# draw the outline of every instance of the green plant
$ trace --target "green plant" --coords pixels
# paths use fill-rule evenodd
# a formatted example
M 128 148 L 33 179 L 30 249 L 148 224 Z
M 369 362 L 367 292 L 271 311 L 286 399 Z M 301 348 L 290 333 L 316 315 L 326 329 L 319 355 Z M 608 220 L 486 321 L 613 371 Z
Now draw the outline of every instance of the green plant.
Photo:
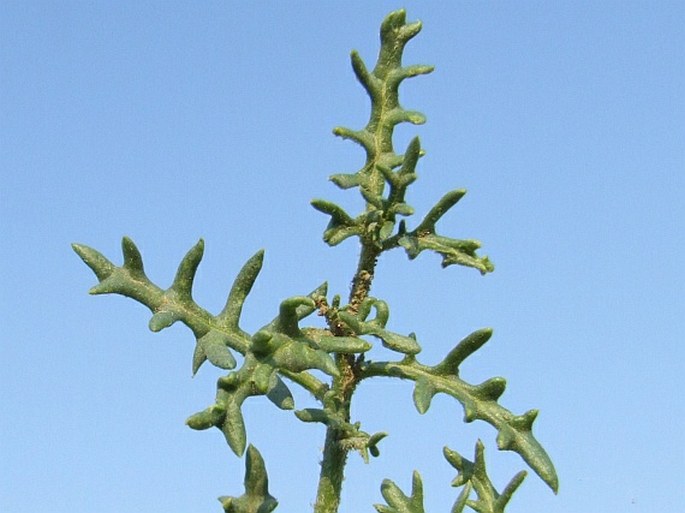
M 346 304 L 338 294 L 329 298 L 326 283 L 308 294 L 283 299 L 277 316 L 252 335 L 239 327 L 243 305 L 262 267 L 263 251 L 259 251 L 243 265 L 235 280 L 223 310 L 216 316 L 201 308 L 192 298 L 193 280 L 205 248 L 202 239 L 183 257 L 171 287 L 162 290 L 147 278 L 140 253 L 130 238 L 123 238 L 123 266 L 116 266 L 94 249 L 74 243 L 73 248 L 99 279 L 91 294 L 117 293 L 134 299 L 151 309 L 150 330 L 157 332 L 179 321 L 189 326 L 197 340 L 191 366 L 195 374 L 205 361 L 230 372 L 218 379 L 215 403 L 188 418 L 187 425 L 196 430 L 219 428 L 236 456 L 246 455 L 245 493 L 239 497 L 220 497 L 225 512 L 264 513 L 274 510 L 278 503 L 269 493 L 265 466 L 259 451 L 248 443 L 241 408 L 248 397 L 264 395 L 280 409 L 296 408 L 287 383 L 305 388 L 321 406 L 293 411 L 298 420 L 323 424 L 327 429 L 314 512 L 338 512 L 347 453 L 357 450 L 365 460 L 379 455 L 378 445 L 387 433 L 368 433 L 349 417 L 354 391 L 362 381 L 375 377 L 397 378 L 414 381 L 413 401 L 419 413 L 426 413 L 435 394 L 444 393 L 462 403 L 465 423 L 480 419 L 496 427 L 498 448 L 516 452 L 555 492 L 559 483 L 552 462 L 531 431 L 536 409 L 518 416 L 497 403 L 505 388 L 505 379 L 496 377 L 475 386 L 459 378 L 459 365 L 488 341 L 493 331 L 484 328 L 465 337 L 437 365 L 426 365 L 417 359 L 421 349 L 415 334 L 404 335 L 388 330 L 389 304 L 370 295 L 377 259 L 388 250 L 403 248 L 411 260 L 427 249 L 441 255 L 443 268 L 455 264 L 477 269 L 482 275 L 494 270 L 489 258 L 478 256 L 479 241 L 448 238 L 435 231 L 438 220 L 465 195 L 464 189 L 446 193 L 412 230 L 399 218 L 413 215 L 413 209 L 405 202 L 406 189 L 417 179 L 416 168 L 423 152 L 418 138 L 412 139 L 403 155 L 393 149 L 393 130 L 398 123 L 424 124 L 424 115 L 402 108 L 397 90 L 404 79 L 432 72 L 431 66 L 402 66 L 403 46 L 421 30 L 420 22 L 406 24 L 404 10 L 389 14 L 381 25 L 381 47 L 376 65 L 370 72 L 356 51 L 351 53 L 352 69 L 371 99 L 371 116 L 364 129 L 335 128 L 334 134 L 358 143 L 366 152 L 366 162 L 356 173 L 332 175 L 331 181 L 342 189 L 358 188 L 366 204 L 363 212 L 354 217 L 334 203 L 319 199 L 312 201 L 313 207 L 331 217 L 322 237 L 332 247 L 353 236 L 358 239 L 362 248 Z M 460 513 L 467 506 L 480 513 L 501 513 L 527 473 L 517 473 L 501 493 L 496 490 L 486 472 L 483 445 L 478 440 L 473 462 L 446 447 L 443 456 L 459 473 L 451 485 L 462 488 L 451 512 Z M 411 496 L 406 496 L 392 481 L 385 480 L 380 488 L 387 505 L 375 505 L 380 513 L 423 513 L 422 479 L 414 472 Z M 372 339 L 398 355 L 385 362 L 371 359 Z M 299 323 L 314 312 L 325 319 L 325 327 L 303 327 Z M 239 368 L 234 353 L 243 355 Z

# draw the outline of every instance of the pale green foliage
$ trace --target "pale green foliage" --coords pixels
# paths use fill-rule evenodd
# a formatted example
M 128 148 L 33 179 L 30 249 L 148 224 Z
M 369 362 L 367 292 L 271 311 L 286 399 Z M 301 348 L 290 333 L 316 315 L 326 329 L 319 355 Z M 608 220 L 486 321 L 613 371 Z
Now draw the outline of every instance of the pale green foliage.
M 489 340 L 493 330 L 485 328 L 468 335 L 436 365 L 426 365 L 417 360 L 422 347 L 414 333 L 405 335 L 388 329 L 389 307 L 386 301 L 369 295 L 378 257 L 384 252 L 403 247 L 411 260 L 427 249 L 441 255 L 443 267 L 455 264 L 474 268 L 484 275 L 494 269 L 489 259 L 478 255 L 479 241 L 448 238 L 435 232 L 438 220 L 466 194 L 460 189 L 446 193 L 412 230 L 396 218 L 411 216 L 414 211 L 405 198 L 408 186 L 417 179 L 416 168 L 423 153 L 418 137 L 413 139 L 402 156 L 393 150 L 393 128 L 399 123 L 423 124 L 425 116 L 400 106 L 398 90 L 402 80 L 433 71 L 429 66 L 402 66 L 403 46 L 421 30 L 420 22 L 405 24 L 405 11 L 396 11 L 382 21 L 379 60 L 370 72 L 356 51 L 351 56 L 353 71 L 371 99 L 371 115 L 364 129 L 335 128 L 334 134 L 358 143 L 366 153 L 366 162 L 356 173 L 332 175 L 331 182 L 343 189 L 357 188 L 365 202 L 365 211 L 354 217 L 334 203 L 317 198 L 311 205 L 331 217 L 323 238 L 332 247 L 351 237 L 358 238 L 362 248 L 347 305 L 336 294 L 329 299 L 326 283 L 306 295 L 297 295 L 283 300 L 275 317 L 254 333 L 245 332 L 240 326 L 241 310 L 263 265 L 263 251 L 254 254 L 239 271 L 222 312 L 214 316 L 192 300 L 192 284 L 205 247 L 202 239 L 184 256 L 171 286 L 164 290 L 147 279 L 140 253 L 131 239 L 123 238 L 124 265 L 118 267 L 92 248 L 74 243 L 73 248 L 99 279 L 91 294 L 119 294 L 133 298 L 151 309 L 150 329 L 157 332 L 179 321 L 191 328 L 196 340 L 191 369 L 195 374 L 206 361 L 228 373 L 219 378 L 214 403 L 187 419 L 188 426 L 197 430 L 219 428 L 236 456 L 246 455 L 245 495 L 219 498 L 227 513 L 270 513 L 278 504 L 269 493 L 265 465 L 257 449 L 249 444 L 241 407 L 249 397 L 264 395 L 279 409 L 292 410 L 296 407 L 289 385 L 301 386 L 319 402 L 319 407 L 294 410 L 295 419 L 310 423 L 322 423 L 327 430 L 315 513 L 337 513 L 347 453 L 356 450 L 366 460 L 380 455 L 378 445 L 387 433 L 367 433 L 349 417 L 355 387 L 363 380 L 378 377 L 398 378 L 414 381 L 414 403 L 420 415 L 427 411 L 435 394 L 447 394 L 462 404 L 465 422 L 482 420 L 496 428 L 498 448 L 516 452 L 556 492 L 558 483 L 554 465 L 531 431 L 538 410 L 516 415 L 498 403 L 507 382 L 498 376 L 475 386 L 459 378 L 459 365 Z M 479 440 L 474 463 L 445 447 L 444 457 L 460 472 L 452 485 L 463 488 L 451 511 L 458 513 L 468 507 L 480 513 L 501 513 L 526 474 L 518 473 L 500 495 L 495 489 L 486 472 L 483 447 Z M 424 513 L 422 479 L 415 471 L 411 496 L 407 497 L 392 481 L 384 481 L 380 490 L 388 505 L 375 505 L 379 513 Z M 371 351 L 374 338 L 397 357 L 388 361 L 374 360 Z M 326 320 L 326 328 L 301 326 L 301 321 L 316 312 Z

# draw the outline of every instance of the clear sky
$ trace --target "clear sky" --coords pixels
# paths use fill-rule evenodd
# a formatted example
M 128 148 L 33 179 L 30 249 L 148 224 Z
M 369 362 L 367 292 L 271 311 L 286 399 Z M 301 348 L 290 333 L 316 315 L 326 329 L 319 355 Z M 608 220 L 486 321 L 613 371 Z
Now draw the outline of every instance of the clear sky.
M 197 433 L 184 426 L 185 417 L 212 404 L 218 372 L 208 366 L 191 380 L 192 334 L 180 325 L 155 335 L 147 330 L 148 310 L 126 298 L 86 294 L 96 279 L 69 248 L 72 241 L 95 247 L 119 264 L 121 236 L 130 235 L 141 248 L 149 277 L 166 288 L 182 256 L 202 236 L 207 246 L 196 282 L 195 297 L 207 310 L 219 312 L 235 273 L 256 250 L 266 248 L 265 266 L 246 307 L 244 326 L 252 331 L 273 318 L 282 299 L 306 293 L 327 279 L 332 292 L 346 295 L 358 248 L 351 240 L 332 250 L 320 241 L 327 219 L 307 204 L 315 196 L 341 202 L 355 213 L 363 206 L 355 191 L 341 192 L 326 179 L 331 173 L 355 171 L 363 160 L 359 147 L 331 136 L 333 126 L 363 127 L 369 103 L 349 68 L 349 51 L 355 47 L 371 66 L 378 50 L 378 25 L 387 12 L 405 6 L 410 20 L 422 19 L 425 30 L 407 47 L 406 64 L 435 64 L 436 72 L 404 83 L 403 105 L 427 114 L 428 124 L 398 129 L 397 149 L 418 134 L 427 152 L 408 200 L 421 216 L 448 189 L 466 187 L 470 193 L 440 222 L 443 234 L 480 239 L 497 270 L 486 278 L 466 268 L 440 269 L 438 256 L 425 254 L 410 263 L 399 250 L 380 262 L 374 294 L 391 304 L 390 329 L 419 336 L 424 363 L 435 364 L 461 337 L 485 325 L 496 329 L 492 341 L 463 366 L 462 377 L 475 383 L 500 374 L 509 380 L 502 404 L 517 413 L 540 408 L 534 432 L 555 461 L 561 482 L 557 497 L 531 472 L 512 502 L 508 512 L 585 513 L 678 511 L 685 502 L 682 380 L 684 364 L 685 17 L 684 2 L 365 2 L 167 2 L 51 2 L 7 0 L 0 2 L 0 362 L 0 511 L 11 513 L 174 513 L 222 510 L 215 497 L 242 494 L 243 462 L 231 453 L 218 430 Z M 383 381 L 363 385 L 353 415 L 368 432 L 387 431 L 380 457 L 367 465 L 351 454 L 341 513 L 373 511 L 382 478 L 390 477 L 408 492 L 413 468 L 424 475 L 427 513 L 448 512 L 458 492 L 448 486 L 455 473 L 440 454 L 444 444 L 470 457 L 479 436 L 486 443 L 488 465 L 498 488 L 526 464 L 515 454 L 496 451 L 494 429 L 483 423 L 463 424 L 461 407 L 440 395 L 423 417 L 415 413 L 409 384 Z M 246 404 L 247 436 L 265 457 L 272 491 L 284 513 L 307 511 L 314 499 L 323 430 L 255 398 Z M 297 395 L 297 408 L 314 406 L 306 396 Z

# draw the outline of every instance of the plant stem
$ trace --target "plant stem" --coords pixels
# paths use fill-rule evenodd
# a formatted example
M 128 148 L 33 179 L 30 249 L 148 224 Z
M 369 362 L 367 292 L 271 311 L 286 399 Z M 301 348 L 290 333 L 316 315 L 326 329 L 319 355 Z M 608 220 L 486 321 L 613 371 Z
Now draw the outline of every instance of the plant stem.
M 340 442 L 344 436 L 343 432 L 333 426 L 327 427 L 316 502 L 314 509 L 314 513 L 337 513 L 339 507 L 348 449 L 344 448 Z M 336 396 L 337 414 L 346 422 L 350 422 L 351 397 L 359 381 L 358 370 L 360 362 L 355 360 L 354 354 L 337 353 L 335 359 L 341 374 L 333 380 L 333 390 Z M 373 244 L 363 243 L 356 272 L 353 278 L 349 301 L 350 309 L 356 311 L 360 303 L 368 296 L 373 278 L 377 259 L 380 252 Z
M 374 275 L 376 263 L 381 250 L 376 248 L 372 243 L 363 242 L 362 248 L 359 259 L 357 270 L 352 281 L 352 286 L 349 301 L 352 312 L 356 312 L 360 303 L 368 297 Z
M 347 452 L 338 442 L 340 435 L 339 431 L 328 426 L 326 434 L 325 446 L 324 450 L 316 502 L 314 509 L 315 513 L 337 513 L 340 501 L 342 486 L 342 482 L 344 478 L 344 467 L 346 463 L 347 456 Z

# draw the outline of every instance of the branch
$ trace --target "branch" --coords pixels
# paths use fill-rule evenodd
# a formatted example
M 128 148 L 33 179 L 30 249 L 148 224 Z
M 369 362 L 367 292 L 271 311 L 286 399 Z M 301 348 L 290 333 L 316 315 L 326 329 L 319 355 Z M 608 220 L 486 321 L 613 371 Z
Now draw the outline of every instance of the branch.
M 440 364 L 431 367 L 418 363 L 413 355 L 409 355 L 399 362 L 370 362 L 363 365 L 362 372 L 362 379 L 375 376 L 398 377 L 414 381 L 415 385 L 413 398 L 417 410 L 422 414 L 428 410 L 433 396 L 438 393 L 448 394 L 461 403 L 464 409 L 464 421 L 468 423 L 477 420 L 486 421 L 498 430 L 497 443 L 500 450 L 510 450 L 519 454 L 550 488 L 556 492 L 558 488 L 558 479 L 552 462 L 544 449 L 532 433 L 532 425 L 538 414 L 538 410 L 531 410 L 521 415 L 515 415 L 497 402 L 506 388 L 506 381 L 499 377 L 492 378 L 478 385 L 472 385 L 459 378 L 458 369 L 462 361 L 485 343 L 490 338 L 492 331 L 488 328 L 473 333 L 460 342 Z

